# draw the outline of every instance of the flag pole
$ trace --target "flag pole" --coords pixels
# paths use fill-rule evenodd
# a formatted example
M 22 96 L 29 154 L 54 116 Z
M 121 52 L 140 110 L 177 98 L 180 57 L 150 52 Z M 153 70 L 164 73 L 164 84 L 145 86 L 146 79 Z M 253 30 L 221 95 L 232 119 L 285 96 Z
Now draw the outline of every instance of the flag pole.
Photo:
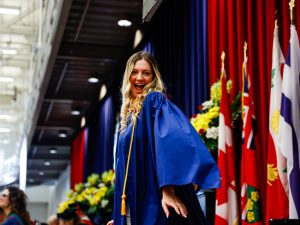
M 245 76 L 245 64 L 247 56 L 247 43 L 245 40 L 244 47 L 244 59 L 242 69 L 242 97 L 241 95 L 242 99 L 242 120 L 244 117 L 244 92 Z
M 224 75 L 225 67 L 225 63 L 224 65 L 225 59 L 225 53 L 226 52 L 222 51 L 221 56 L 221 63 L 222 61 L 221 68 L 221 76 L 220 81 Z
M 290 14 L 291 24 L 294 25 L 294 14 L 295 0 L 290 0 L 289 4 Z

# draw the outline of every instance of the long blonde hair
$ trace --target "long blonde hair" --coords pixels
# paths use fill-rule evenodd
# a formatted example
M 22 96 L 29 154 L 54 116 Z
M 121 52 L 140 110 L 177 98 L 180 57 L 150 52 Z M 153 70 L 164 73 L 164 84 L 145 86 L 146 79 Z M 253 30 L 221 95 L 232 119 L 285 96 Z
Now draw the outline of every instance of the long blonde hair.
M 125 70 L 123 80 L 121 91 L 122 95 L 121 118 L 121 130 L 126 129 L 128 119 L 131 114 L 131 120 L 132 120 L 137 118 L 141 110 L 146 95 L 153 91 L 165 93 L 165 89 L 157 64 L 153 56 L 147 52 L 141 51 L 135 53 L 128 59 Z M 142 59 L 146 60 L 150 64 L 151 68 L 152 77 L 152 81 L 144 87 L 143 92 L 136 100 L 134 104 L 134 113 L 131 109 L 132 107 L 132 97 L 130 79 L 131 74 L 135 65 L 137 61 L 142 60 Z

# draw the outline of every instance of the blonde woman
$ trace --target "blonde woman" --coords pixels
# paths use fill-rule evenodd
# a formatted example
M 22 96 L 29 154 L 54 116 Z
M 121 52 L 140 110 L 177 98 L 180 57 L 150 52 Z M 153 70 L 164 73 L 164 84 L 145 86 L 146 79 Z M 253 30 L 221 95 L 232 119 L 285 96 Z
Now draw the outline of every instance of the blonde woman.
M 156 62 L 150 54 L 141 51 L 132 55 L 127 62 L 122 85 L 121 125 L 116 156 L 116 179 L 114 213 L 114 220 L 109 222 L 108 225 L 141 225 L 192 224 L 199 225 L 207 223 L 196 197 L 192 184 L 196 184 L 202 189 L 215 188 L 219 186 L 219 172 L 216 164 L 197 133 L 181 111 L 165 97 L 165 89 Z

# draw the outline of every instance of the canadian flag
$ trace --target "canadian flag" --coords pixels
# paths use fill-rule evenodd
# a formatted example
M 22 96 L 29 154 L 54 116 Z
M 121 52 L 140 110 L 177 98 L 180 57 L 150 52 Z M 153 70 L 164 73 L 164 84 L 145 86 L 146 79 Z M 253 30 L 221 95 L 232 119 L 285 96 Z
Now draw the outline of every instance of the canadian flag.
M 225 70 L 222 67 L 221 78 L 221 96 L 220 105 L 219 126 L 218 149 L 218 166 L 220 171 L 221 179 L 221 186 L 216 192 L 216 202 L 215 225 L 238 225 L 239 221 L 238 210 L 238 206 L 236 185 L 235 162 L 235 155 L 233 143 L 231 123 L 230 105 L 226 88 Z

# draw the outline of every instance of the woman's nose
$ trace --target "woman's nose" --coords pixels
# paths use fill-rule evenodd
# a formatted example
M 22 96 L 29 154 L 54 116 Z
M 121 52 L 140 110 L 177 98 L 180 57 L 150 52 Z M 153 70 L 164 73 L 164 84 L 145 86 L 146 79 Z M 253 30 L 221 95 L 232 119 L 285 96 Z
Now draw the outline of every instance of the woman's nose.
M 140 71 L 137 75 L 136 79 L 139 80 L 143 79 L 143 76 L 141 72 Z

